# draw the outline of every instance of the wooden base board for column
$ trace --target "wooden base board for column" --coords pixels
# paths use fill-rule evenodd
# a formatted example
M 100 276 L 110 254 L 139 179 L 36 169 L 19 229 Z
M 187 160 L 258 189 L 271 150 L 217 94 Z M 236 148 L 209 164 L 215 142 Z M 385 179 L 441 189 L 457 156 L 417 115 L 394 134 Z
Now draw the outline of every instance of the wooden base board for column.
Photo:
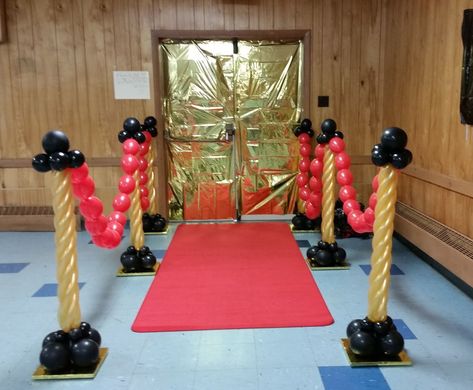
M 320 229 L 316 228 L 317 229 L 307 230 L 300 230 L 296 229 L 292 223 L 291 222 L 290 227 L 291 231 L 294 233 L 316 233 L 320 232 Z
M 167 235 L 169 230 L 169 226 L 166 226 L 165 230 L 164 230 L 160 232 L 144 232 L 145 235 Z
M 122 266 L 117 271 L 116 276 L 119 277 L 124 277 L 143 276 L 151 276 L 155 275 L 160 265 L 159 261 L 158 263 L 156 263 L 152 270 L 148 271 L 132 272 L 125 272 Z
M 366 358 L 356 355 L 350 350 L 349 345 L 349 340 L 346 338 L 342 338 L 341 341 L 345 354 L 349 362 L 352 367 L 375 366 L 380 366 L 384 367 L 389 366 L 409 366 L 413 364 L 407 353 L 405 349 L 396 356 L 392 357 L 383 357 L 382 360 L 376 360 L 372 358 Z
M 69 371 L 58 374 L 54 374 L 48 373 L 43 365 L 39 365 L 32 375 L 32 380 L 53 380 L 76 379 L 92 379 L 96 376 L 106 357 L 108 353 L 108 348 L 99 348 L 99 358 L 98 362 L 89 368 L 79 369 L 72 369 Z
M 346 270 L 350 269 L 351 265 L 350 263 L 346 262 L 343 263 L 335 266 L 314 266 L 316 267 L 311 266 L 310 261 L 309 259 L 305 259 L 310 269 L 314 271 L 333 270 Z

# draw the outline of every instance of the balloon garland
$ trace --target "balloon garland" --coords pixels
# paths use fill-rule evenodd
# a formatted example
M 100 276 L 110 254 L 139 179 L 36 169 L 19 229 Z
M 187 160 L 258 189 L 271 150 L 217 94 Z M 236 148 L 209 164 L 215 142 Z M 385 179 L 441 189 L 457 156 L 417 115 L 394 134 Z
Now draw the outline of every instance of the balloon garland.
M 381 140 L 381 144 L 376 145 L 372 152 L 372 159 L 375 164 L 381 167 L 377 187 L 378 204 L 375 209 L 374 232 L 372 243 L 371 270 L 369 278 L 368 305 L 368 315 L 363 319 L 356 319 L 350 322 L 346 332 L 349 339 L 349 348 L 354 354 L 374 360 L 383 360 L 387 358 L 395 357 L 403 350 L 404 340 L 391 319 L 387 314 L 388 293 L 390 282 L 390 271 L 392 259 L 392 239 L 397 192 L 398 170 L 407 166 L 412 160 L 412 153 L 405 148 L 407 144 L 407 134 L 400 128 L 389 128 L 384 130 Z
M 71 184 L 71 170 L 81 169 L 85 163 L 84 157 L 80 151 L 76 150 L 69 151 L 69 140 L 61 131 L 52 131 L 43 136 L 42 145 L 45 152 L 34 157 L 32 163 L 34 169 L 40 172 L 47 172 L 52 170 L 53 182 L 52 188 L 55 232 L 57 274 L 59 307 L 58 312 L 58 321 L 61 329 L 50 333 L 43 340 L 39 360 L 49 374 L 55 374 L 73 371 L 94 366 L 99 359 L 99 349 L 101 342 L 101 337 L 98 331 L 92 328 L 88 322 L 81 322 L 81 316 L 79 300 L 79 293 L 73 191 Z M 93 192 L 94 184 L 87 180 L 88 185 L 80 190 L 82 195 L 88 200 Z M 93 206 L 93 202 L 86 208 L 90 215 L 95 215 L 99 209 Z M 86 172 L 83 167 L 81 172 Z
M 309 172 L 311 168 L 311 162 L 310 158 L 311 152 L 311 140 L 314 135 L 314 131 L 312 129 L 312 123 L 308 118 L 302 120 L 301 124 L 293 130 L 294 134 L 298 137 L 300 148 L 299 174 L 296 177 L 296 182 L 299 188 L 299 199 L 304 202 L 304 207 L 305 213 L 297 213 L 292 220 L 292 224 L 296 230 L 313 230 L 315 227 L 314 217 L 313 217 L 315 210 L 310 200 L 311 193 L 309 179 Z

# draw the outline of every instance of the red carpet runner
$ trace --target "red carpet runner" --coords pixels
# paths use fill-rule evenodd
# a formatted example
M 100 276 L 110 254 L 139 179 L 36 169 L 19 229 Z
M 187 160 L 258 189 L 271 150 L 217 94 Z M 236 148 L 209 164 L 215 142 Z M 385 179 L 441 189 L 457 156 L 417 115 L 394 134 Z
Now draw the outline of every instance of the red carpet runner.
M 283 223 L 242 223 L 238 224 L 215 224 L 179 225 L 157 275 L 148 292 L 132 327 L 137 332 L 279 327 L 318 326 L 331 324 L 334 320 L 329 312 L 287 224 Z

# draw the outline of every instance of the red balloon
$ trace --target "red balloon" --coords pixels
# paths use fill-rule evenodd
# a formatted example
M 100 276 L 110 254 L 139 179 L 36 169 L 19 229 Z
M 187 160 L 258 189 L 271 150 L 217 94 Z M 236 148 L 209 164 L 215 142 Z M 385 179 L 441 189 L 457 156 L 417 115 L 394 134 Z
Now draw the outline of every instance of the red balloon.
M 92 242 L 97 246 L 102 248 L 106 248 L 106 245 L 104 239 L 103 232 L 102 234 L 94 235 L 92 237 Z
M 323 159 L 325 151 L 325 149 L 324 145 L 320 144 L 316 144 L 318 145 L 315 148 L 315 157 L 321 159 Z
M 299 188 L 303 187 L 308 183 L 309 179 L 309 177 L 307 173 L 299 173 L 296 178 L 297 186 L 298 184 Z
M 124 141 L 122 149 L 124 154 L 128 154 L 135 155 L 140 151 L 140 144 L 135 140 L 131 138 Z
M 141 157 L 138 158 L 139 166 L 139 170 L 142 171 L 146 171 L 147 167 L 148 167 L 148 163 L 146 159 L 147 158 Z
M 335 163 L 336 167 L 338 170 L 347 169 L 350 167 L 351 161 L 350 157 L 349 156 L 345 151 L 338 153 L 335 157 Z
M 98 198 L 94 196 L 89 197 L 81 200 L 79 207 L 81 213 L 85 219 L 98 219 L 101 215 L 103 211 L 103 207 L 102 202 Z
M 105 231 L 105 230 L 107 226 L 107 218 L 102 215 L 98 218 L 93 220 L 91 219 L 86 219 L 85 223 L 85 227 L 88 232 L 92 236 L 100 234 Z
M 309 186 L 312 192 L 321 192 L 322 188 L 322 183 L 321 179 L 319 179 L 313 176 L 313 177 L 310 178 L 309 182 Z
M 374 210 L 370 207 L 368 207 L 364 212 L 365 220 L 369 225 L 373 225 L 375 219 L 375 215 Z
M 356 210 L 360 210 L 360 204 L 354 199 L 349 199 L 346 201 L 344 201 L 343 208 L 344 213 L 347 215 L 352 211 Z
M 116 195 L 113 201 L 112 205 L 115 211 L 126 212 L 130 206 L 131 200 L 130 202 L 130 198 L 127 194 L 121 193 L 117 195 Z
M 83 163 L 79 168 L 75 168 L 70 170 L 71 174 L 71 180 L 73 184 L 79 183 L 87 177 L 89 173 L 89 171 L 87 163 Z
M 308 144 L 302 144 L 300 147 L 300 155 L 304 157 L 309 157 L 311 153 L 311 146 Z
M 122 170 L 126 173 L 130 175 L 133 175 L 136 170 L 137 170 L 139 165 L 138 161 L 136 157 L 130 154 L 124 154 L 121 160 L 121 164 Z
M 373 230 L 372 229 L 366 221 L 364 216 L 366 215 L 362 214 L 358 216 L 358 217 L 354 219 L 353 224 L 351 226 L 354 231 L 358 233 L 365 233 L 370 232 Z
M 347 221 L 349 225 L 353 228 L 353 227 L 358 225 L 358 218 L 360 218 L 363 214 L 363 212 L 359 210 L 353 210 L 347 214 Z
M 304 157 L 304 158 L 300 160 L 299 164 L 299 168 L 300 172 L 301 172 L 305 173 L 309 171 L 310 165 L 310 160 L 308 157 Z
M 323 170 L 323 162 L 320 160 L 316 158 L 317 159 L 313 159 L 310 165 L 310 171 L 314 177 L 321 177 Z
M 143 156 L 144 156 L 148 153 L 149 149 L 149 143 L 147 142 L 143 142 L 145 143 L 140 144 L 140 155 Z
M 338 154 L 338 153 L 342 152 L 345 148 L 345 144 L 344 140 L 338 137 L 333 137 L 329 142 L 329 146 L 332 151 L 333 152 Z
M 301 134 L 298 138 L 298 139 L 300 143 L 301 144 L 305 144 L 310 143 L 310 136 L 306 133 Z
M 150 133 L 148 132 L 150 131 L 143 131 L 143 133 L 146 139 L 146 142 L 150 143 L 149 142 L 151 141 L 152 137 Z
M 311 203 L 310 202 L 306 202 L 305 205 L 305 215 L 310 219 L 314 219 L 318 217 L 320 213 L 320 208 L 316 207 Z
M 147 197 L 149 195 L 149 191 L 147 187 L 142 185 L 143 186 L 140 186 L 139 190 L 140 192 L 140 196 L 143 197 L 143 196 Z
M 89 176 L 86 177 L 86 178 L 79 182 L 75 184 L 73 182 L 73 192 L 75 197 L 79 199 L 84 199 L 89 197 L 93 195 L 95 191 L 95 184 L 93 179 Z
M 116 221 L 112 221 L 108 223 L 108 228 L 115 231 L 119 234 L 120 238 L 122 235 L 124 230 L 124 226 L 118 222 Z
M 370 208 L 374 210 L 376 209 L 377 199 L 377 195 L 376 193 L 372 193 L 370 196 L 369 201 L 368 203 Z
M 102 236 L 102 241 L 105 248 L 110 249 L 114 248 L 114 247 L 118 246 L 121 240 L 121 236 L 118 232 L 113 230 L 108 227 L 107 228 L 103 233 Z
M 118 187 L 119 191 L 125 194 L 131 194 L 135 188 L 136 184 L 133 176 L 126 174 L 120 178 Z
M 150 202 L 148 198 L 149 197 L 143 196 L 140 199 L 141 209 L 144 211 L 148 210 L 150 203 Z
M 337 182 L 342 186 L 347 185 L 351 185 L 353 181 L 353 176 L 350 170 L 348 169 L 343 169 L 337 172 Z
M 140 172 L 139 177 L 139 184 L 142 185 L 146 185 L 146 184 L 148 181 L 148 177 L 147 173 L 143 172 Z
M 310 194 L 310 190 L 306 187 L 303 187 L 299 189 L 299 198 L 302 200 L 307 201 L 309 198 Z
M 127 219 L 124 213 L 120 211 L 114 211 L 109 215 L 108 220 L 109 222 L 113 222 L 115 221 L 121 224 L 121 225 L 125 225 Z
M 356 199 L 356 191 L 354 187 L 347 185 L 345 185 L 341 187 L 339 191 L 339 198 L 343 201 L 341 202 L 345 202 L 350 199 Z
M 372 188 L 373 192 L 377 192 L 379 186 L 378 175 L 379 174 L 375 175 L 372 181 Z
M 322 194 L 320 193 L 313 192 L 310 194 L 309 201 L 313 206 L 321 208 L 322 197 Z

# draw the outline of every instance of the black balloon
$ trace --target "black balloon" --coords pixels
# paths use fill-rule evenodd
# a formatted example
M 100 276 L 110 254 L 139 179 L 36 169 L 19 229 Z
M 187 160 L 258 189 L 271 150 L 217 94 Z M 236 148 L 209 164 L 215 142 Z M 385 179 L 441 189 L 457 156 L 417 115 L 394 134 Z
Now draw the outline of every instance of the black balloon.
M 399 354 L 403 350 L 404 346 L 404 340 L 401 334 L 395 330 L 391 330 L 387 335 L 380 340 L 380 347 L 383 354 L 387 356 L 395 356 Z
M 69 149 L 69 141 L 66 135 L 62 132 L 58 130 L 54 130 L 45 134 L 42 139 L 42 145 L 45 152 L 49 154 L 56 152 L 61 152 L 66 153 Z
M 346 331 L 347 337 L 349 337 L 354 333 L 360 330 L 361 330 L 362 325 L 361 323 L 361 319 L 355 319 L 348 324 Z
M 313 129 L 309 129 L 305 132 L 311 137 L 313 137 L 315 133 Z
M 158 132 L 156 127 L 152 127 L 148 129 L 148 131 L 152 137 L 156 137 L 158 133 Z
M 137 252 L 136 248 L 133 246 L 129 246 L 128 248 L 127 246 L 126 253 L 129 254 L 136 254 Z
M 84 334 L 80 328 L 74 328 L 69 331 L 69 338 L 74 342 L 80 340 L 82 337 L 83 339 Z
M 147 232 L 151 231 L 152 227 L 152 221 L 149 215 L 143 215 L 142 221 L 143 225 L 143 229 L 146 233 Z
M 140 131 L 134 134 L 133 137 L 138 143 L 142 143 L 146 141 L 146 138 L 144 134 Z
M 391 162 L 394 167 L 398 169 L 402 169 L 406 167 L 412 160 L 412 154 L 409 150 L 405 149 L 392 153 L 391 158 Z
M 377 166 L 383 166 L 387 164 L 390 160 L 390 157 L 388 153 L 378 144 L 377 146 L 376 144 L 372 150 L 372 162 Z
M 137 255 L 129 254 L 125 254 L 121 256 L 120 260 L 122 264 L 124 269 L 126 272 L 135 271 L 139 269 L 140 265 L 140 260 L 138 256 Z
M 155 117 L 151 116 L 149 116 L 144 119 L 144 124 L 147 129 L 152 128 L 150 127 L 155 127 L 157 125 L 157 121 Z
M 391 330 L 391 326 L 388 321 L 378 321 L 373 324 L 373 329 L 376 335 L 379 336 L 384 336 Z
M 88 367 L 94 364 L 98 361 L 99 355 L 99 347 L 97 343 L 91 339 L 85 338 L 72 345 L 71 352 L 71 359 L 74 365 L 81 368 Z
M 336 122 L 332 119 L 325 119 L 321 124 L 321 131 L 325 134 L 330 135 L 334 135 L 335 131 L 337 130 L 337 126 Z
M 316 141 L 320 144 L 325 144 L 329 142 L 329 136 L 328 138 L 327 134 L 322 133 L 318 135 Z
M 55 152 L 50 155 L 49 156 L 49 164 L 52 170 L 61 171 L 65 169 L 69 166 L 69 155 L 63 152 Z
M 46 154 L 39 154 L 35 156 L 34 156 L 32 161 L 32 165 L 35 170 L 39 172 L 47 172 L 51 170 L 51 168 L 49 164 L 49 156 Z
M 315 228 L 315 221 L 307 218 L 304 222 L 305 231 L 306 230 L 314 230 Z
M 302 134 L 302 130 L 299 126 L 297 127 L 293 130 L 294 135 L 297 137 Z
M 70 366 L 70 353 L 68 348 L 65 344 L 57 342 L 53 342 L 48 344 L 43 347 L 40 356 L 40 362 L 48 371 L 52 373 L 66 369 Z
M 335 131 L 334 134 L 334 136 L 342 139 L 344 138 L 344 134 L 340 131 Z
M 356 354 L 361 356 L 366 357 L 374 355 L 377 351 L 377 346 L 376 339 L 370 334 L 366 332 L 359 330 L 351 335 L 349 338 L 349 345 L 352 352 Z
M 91 339 L 96 342 L 99 347 L 101 344 L 101 336 L 99 332 L 95 329 L 94 328 L 90 328 L 85 336 L 85 338 L 87 338 Z
M 328 250 L 324 249 L 320 249 L 317 253 L 316 261 L 322 266 L 329 266 L 333 265 L 334 259 L 332 252 Z
M 68 152 L 69 158 L 69 162 L 70 160 L 69 166 L 72 168 L 78 168 L 84 164 L 85 160 L 83 153 L 78 150 L 72 150 Z
M 139 252 L 139 256 L 144 256 L 150 253 L 151 253 L 150 248 L 147 246 L 142 246 L 144 247 L 140 248 Z
M 303 229 L 305 225 L 305 220 L 301 214 L 296 214 L 292 219 L 292 221 L 291 221 L 293 225 L 296 230 L 303 230 Z
M 67 333 L 62 330 L 59 330 L 55 332 L 55 340 L 62 343 L 67 344 L 69 343 L 69 337 L 68 333 Z
M 329 249 L 331 252 L 335 252 L 338 248 L 338 244 L 335 242 L 329 244 Z
M 392 127 L 390 128 L 386 128 L 383 133 L 381 137 L 381 143 L 385 149 L 391 152 L 397 151 L 402 149 L 406 147 L 408 138 L 404 130 L 396 127 Z
M 306 131 L 312 128 L 312 123 L 309 118 L 304 118 L 306 119 L 303 119 L 300 126 L 301 128 L 302 129 Z
M 131 138 L 131 135 L 128 131 L 124 130 L 123 130 L 118 133 L 118 139 L 120 143 L 124 143 L 127 139 Z
M 141 258 L 141 266 L 145 269 L 149 270 L 153 268 L 156 263 L 156 257 L 152 254 L 147 254 Z
M 42 343 L 42 347 L 44 347 L 48 344 L 52 343 L 57 342 L 56 337 L 56 332 L 51 332 L 43 339 Z
M 123 129 L 128 132 L 132 134 L 136 133 L 141 131 L 141 127 L 140 123 L 136 118 L 130 117 L 125 120 L 123 124 Z
M 156 218 L 153 222 L 153 231 L 158 232 L 162 231 L 165 229 L 166 225 L 166 221 L 162 218 Z
M 329 249 L 329 243 L 322 240 L 320 240 L 317 244 L 317 246 L 321 249 L 325 249 L 323 250 Z
M 80 324 L 80 328 L 81 330 L 84 334 L 88 332 L 91 328 L 90 324 L 86 322 L 81 322 Z
M 344 262 L 346 258 L 346 251 L 342 248 L 338 248 L 334 253 L 334 259 L 336 263 L 340 264 Z
M 317 256 L 317 252 L 320 250 L 317 246 L 313 246 L 309 248 L 306 253 L 308 259 L 313 261 L 316 260 Z
M 361 330 L 365 331 L 366 332 L 373 332 L 374 322 L 370 321 L 366 316 L 365 318 L 361 320 Z

